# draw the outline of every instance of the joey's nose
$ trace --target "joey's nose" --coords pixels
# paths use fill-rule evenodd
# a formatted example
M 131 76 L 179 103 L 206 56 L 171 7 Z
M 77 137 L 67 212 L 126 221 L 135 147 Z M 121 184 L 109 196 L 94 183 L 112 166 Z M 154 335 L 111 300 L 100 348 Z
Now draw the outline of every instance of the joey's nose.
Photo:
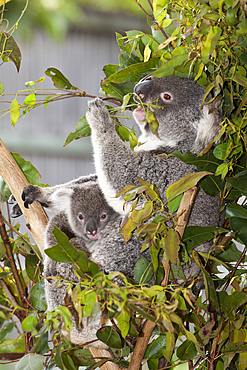
M 153 82 L 151 77 L 148 78 L 140 82 L 135 86 L 134 91 L 135 95 L 134 96 L 135 101 L 140 103 L 140 99 L 144 104 L 153 88 Z
M 95 222 L 93 221 L 95 220 L 89 220 L 86 225 L 86 233 L 89 235 L 95 236 L 97 233 L 97 226 Z

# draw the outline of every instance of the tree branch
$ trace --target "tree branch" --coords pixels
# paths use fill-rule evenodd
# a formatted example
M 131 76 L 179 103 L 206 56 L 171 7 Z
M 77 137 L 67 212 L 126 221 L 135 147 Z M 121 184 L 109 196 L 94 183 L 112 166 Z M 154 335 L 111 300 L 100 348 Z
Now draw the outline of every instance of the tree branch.
M 142 332 L 142 335 L 138 337 L 132 358 L 129 365 L 128 370 L 139 370 L 141 366 L 142 360 L 147 346 L 153 331 L 157 323 L 147 320 L 144 325 Z M 185 228 L 188 222 L 190 214 L 197 191 L 197 187 L 193 187 L 184 193 L 179 208 L 177 212 L 178 218 L 177 227 L 176 225 L 175 229 L 179 234 L 181 238 Z M 164 288 L 168 284 L 168 280 L 170 268 L 170 263 L 167 263 L 162 257 L 162 263 L 164 267 L 164 277 L 161 284 Z
M 0 213 L 0 233 L 6 252 L 7 256 L 14 278 L 20 297 L 23 309 L 24 307 L 25 309 L 27 305 L 26 302 L 26 296 L 25 291 L 20 278 L 14 259 L 9 239 L 6 230 L 3 218 L 1 212 Z
M 25 218 L 27 227 L 30 231 L 32 235 L 42 254 L 43 254 L 43 232 L 45 228 L 48 221 L 48 217 L 42 206 L 38 202 L 34 202 L 28 209 L 25 208 L 21 196 L 24 187 L 29 184 L 26 178 L 14 159 L 9 151 L 1 139 L 0 140 L 0 174 L 3 178 L 7 185 L 14 196 Z

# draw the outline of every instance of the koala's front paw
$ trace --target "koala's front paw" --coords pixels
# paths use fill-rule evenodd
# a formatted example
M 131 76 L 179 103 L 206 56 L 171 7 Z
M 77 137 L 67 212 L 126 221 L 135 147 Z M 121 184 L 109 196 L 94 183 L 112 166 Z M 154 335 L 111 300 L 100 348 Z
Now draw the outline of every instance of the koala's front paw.
M 95 108 L 96 110 L 101 109 L 105 110 L 106 108 L 104 103 L 102 99 L 98 98 L 95 98 L 95 99 L 88 102 L 88 106 L 90 111 L 93 112 L 94 112 Z
M 28 208 L 29 204 L 31 204 L 35 201 L 39 201 L 43 206 L 48 207 L 48 205 L 47 204 L 42 202 L 41 199 L 42 195 L 42 191 L 40 187 L 36 185 L 32 185 L 30 184 L 24 188 L 22 195 L 22 199 L 24 202 L 25 209 L 26 208 Z
M 101 98 L 97 98 L 88 102 L 89 111 L 86 113 L 86 117 L 89 124 L 91 128 L 99 131 L 105 133 L 107 129 L 114 127 L 114 125 L 111 118 L 107 108 L 106 107 L 104 103 Z

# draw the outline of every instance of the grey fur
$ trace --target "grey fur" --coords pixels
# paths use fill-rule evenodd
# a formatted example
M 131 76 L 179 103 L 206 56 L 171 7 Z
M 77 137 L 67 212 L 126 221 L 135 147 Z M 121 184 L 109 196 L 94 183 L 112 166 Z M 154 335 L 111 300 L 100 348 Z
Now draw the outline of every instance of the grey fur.
M 177 150 L 198 153 L 218 135 L 220 119 L 219 112 L 215 110 L 209 114 L 211 105 L 201 107 L 205 90 L 192 80 L 175 77 L 168 77 L 160 78 L 148 77 L 135 86 L 135 92 L 144 103 L 152 103 L 154 113 L 159 123 L 158 138 L 152 134 L 148 125 L 143 119 L 142 112 L 137 110 L 134 114 L 137 123 L 140 127 L 142 133 L 139 139 L 142 143 L 134 152 L 122 141 L 116 133 L 114 123 L 101 98 L 89 102 L 89 111 L 86 116 L 91 128 L 96 172 L 97 176 L 82 177 L 69 183 L 51 188 L 40 188 L 36 186 L 30 185 L 24 189 L 23 198 L 26 207 L 36 200 L 58 211 L 61 210 L 61 203 L 57 196 L 61 189 L 71 189 L 75 185 L 89 181 L 99 185 L 109 205 L 118 213 L 124 215 L 128 212 L 128 208 L 124 208 L 124 198 L 115 198 L 118 191 L 128 184 L 138 185 L 137 176 L 156 185 L 163 201 L 167 200 L 165 194 L 168 186 L 182 178 L 187 174 L 195 171 L 195 167 L 186 165 L 177 158 L 173 156 L 167 159 L 156 158 L 157 154 L 165 153 L 169 154 Z M 96 241 L 90 243 L 86 247 L 92 260 L 99 264 L 104 271 L 109 272 L 116 270 L 122 271 L 128 276 L 133 277 L 133 270 L 136 260 L 141 257 L 139 253 L 140 245 L 134 238 L 130 243 L 124 244 L 122 237 L 118 232 L 120 217 L 114 220 L 108 222 Z M 219 197 L 211 198 L 199 189 L 190 219 L 189 225 L 198 225 L 202 226 L 213 225 L 218 226 L 218 214 L 220 203 Z M 198 268 L 191 267 L 184 272 L 187 277 L 194 275 Z M 80 248 L 85 248 L 85 236 L 79 244 Z M 208 250 L 209 244 L 199 247 L 203 250 Z M 78 330 L 75 335 L 78 336 L 79 330 L 74 324 L 73 330 Z M 73 216 L 68 222 L 70 227 Z M 60 293 L 62 303 L 64 299 Z M 63 226 L 67 223 L 62 221 Z

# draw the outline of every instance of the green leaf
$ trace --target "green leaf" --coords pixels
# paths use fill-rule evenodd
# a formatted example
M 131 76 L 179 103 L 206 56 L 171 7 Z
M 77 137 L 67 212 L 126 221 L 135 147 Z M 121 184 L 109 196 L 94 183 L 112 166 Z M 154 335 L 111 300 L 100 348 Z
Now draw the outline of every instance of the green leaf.
M 128 308 L 124 306 L 120 313 L 116 318 L 118 326 L 121 332 L 122 337 L 125 338 L 129 331 L 130 325 L 130 313 Z
M 7 202 L 11 194 L 11 191 L 10 191 L 2 177 L 0 177 L 0 199 L 2 203 Z
M 223 163 L 219 165 L 216 170 L 215 175 L 216 176 L 222 175 L 221 176 L 221 177 L 223 180 L 226 176 L 229 170 L 228 164 L 227 163 Z
M 217 145 L 213 152 L 214 156 L 219 159 L 221 160 L 225 160 L 227 156 L 228 151 L 230 146 L 230 140 L 228 143 L 224 143 Z
M 73 247 L 73 246 L 68 240 L 68 236 L 55 226 L 54 225 L 53 234 L 58 243 L 54 246 L 45 250 L 45 253 L 53 260 L 57 262 L 68 263 L 74 263 L 78 267 L 84 272 L 91 272 L 93 275 L 99 272 L 98 266 L 93 262 L 89 260 L 84 252 Z
M 197 265 L 199 266 L 203 273 L 204 281 L 206 296 L 209 301 L 210 305 L 214 308 L 215 312 L 219 314 L 220 312 L 220 306 L 218 300 L 218 296 L 216 292 L 213 280 L 210 275 L 206 270 L 201 261 L 199 258 L 198 253 L 195 251 L 193 251 L 192 254 L 194 260 Z M 188 336 L 186 337 L 190 340 L 191 340 Z
M 148 359 L 146 358 L 150 358 L 154 359 L 162 357 L 164 354 L 166 346 L 166 336 L 162 334 L 158 336 L 158 338 L 152 341 L 152 343 L 148 344 L 148 345 L 143 358 Z
M 20 114 L 20 110 L 18 102 L 16 98 L 12 101 L 10 109 L 10 112 L 11 122 L 14 127 L 15 127 L 16 124 L 19 118 Z
M 97 338 L 106 344 L 110 347 L 115 348 L 123 348 L 124 344 L 124 342 L 123 340 L 118 333 L 114 330 L 112 326 L 105 326 L 98 330 L 97 334 Z
M 69 332 L 72 327 L 71 316 L 71 314 L 68 308 L 64 306 L 60 306 L 55 309 L 55 313 L 61 315 L 62 318 L 64 322 L 65 329 Z
M 40 263 L 38 270 L 37 267 L 39 260 L 37 256 L 32 254 L 28 254 L 25 260 L 25 264 L 26 272 L 31 281 L 33 281 L 33 278 L 35 283 L 37 283 L 40 279 L 40 274 L 41 274 L 43 270 L 43 267 Z M 34 276 L 35 272 L 36 272 L 35 278 L 34 280 Z M 37 268 L 37 273 L 36 270 Z
M 11 339 L 4 339 L 0 344 L 0 353 L 24 353 L 25 351 L 25 344 L 24 337 L 21 333 L 21 335 L 14 339 L 10 338 Z
M 43 368 L 44 356 L 38 354 L 30 353 L 21 358 L 19 362 L 15 365 L 15 370 L 42 370 Z
M 75 131 L 69 134 L 65 141 L 64 146 L 68 145 L 69 143 L 82 137 L 86 137 L 91 136 L 91 130 L 86 118 L 86 116 L 83 116 L 77 123 L 75 127 Z
M 212 334 L 212 330 L 215 324 L 215 322 L 214 320 L 210 320 L 212 321 L 206 323 L 199 331 L 198 334 L 202 340 L 203 345 L 207 345 L 210 339 Z
M 32 332 L 35 328 L 36 325 L 38 321 L 37 317 L 33 315 L 31 315 L 27 317 L 23 320 L 22 325 L 22 330 L 28 332 Z
M 204 176 L 212 174 L 212 173 L 207 171 L 203 171 L 203 172 L 192 173 L 188 174 L 184 177 L 171 185 L 167 188 L 166 193 L 167 200 L 170 201 L 180 194 L 183 193 L 196 185 Z
M 231 320 L 235 320 L 236 312 L 239 308 L 239 307 L 247 302 L 247 296 L 244 292 L 240 292 L 236 291 L 229 295 L 225 291 L 221 291 L 218 295 L 219 299 L 220 307 L 222 315 L 223 315 Z
M 222 348 L 221 351 L 224 354 L 231 353 L 235 354 L 236 353 L 247 352 L 247 342 L 241 342 L 239 343 L 232 343 L 232 344 Z
M 141 284 L 145 284 L 152 279 L 153 275 L 153 269 L 152 265 L 146 258 L 142 257 L 136 262 L 134 269 L 134 271 L 135 279 Z
M 228 203 L 226 207 L 226 217 L 238 217 L 242 218 L 247 219 L 247 209 L 238 204 L 232 203 Z
M 185 244 L 186 245 L 188 252 L 197 246 L 198 246 L 210 240 L 215 237 L 215 236 L 225 232 L 228 232 L 228 230 L 211 226 L 187 226 L 183 235 L 182 240 Z
M 18 73 L 19 72 L 22 56 L 19 48 L 13 37 L 9 34 L 5 32 L 2 32 L 0 36 L 0 53 L 2 57 L 6 57 L 10 59 L 15 65 L 17 69 Z
M 166 337 L 166 355 L 165 357 L 170 361 L 172 357 L 174 351 L 175 343 L 175 335 L 173 333 L 169 332 L 167 332 Z
M 76 366 L 90 366 L 94 364 L 95 362 L 89 349 L 75 349 L 67 352 L 70 357 L 72 358 L 73 362 Z
M 4 338 L 5 338 L 7 334 L 11 333 L 15 326 L 15 323 L 11 322 L 10 323 L 6 323 L 1 327 L 0 334 L 0 342 L 2 342 Z
M 195 344 L 187 339 L 178 347 L 178 348 L 176 353 L 178 358 L 182 361 L 185 361 L 191 359 L 197 355 L 197 352 Z
M 188 54 L 180 54 L 182 55 L 177 55 L 163 64 L 154 72 L 153 71 L 152 76 L 159 77 L 167 76 L 176 75 L 175 70 L 175 68 L 182 65 L 188 58 Z
M 177 211 L 179 207 L 183 194 L 180 194 L 171 201 L 168 202 L 168 206 L 170 210 L 171 213 L 173 213 Z
M 29 95 L 25 98 L 24 103 L 25 105 L 29 105 L 31 106 L 35 104 L 36 100 L 36 95 L 37 94 L 33 93 Z
M 38 179 L 40 178 L 40 174 L 34 166 L 32 165 L 30 161 L 27 161 L 23 158 L 17 153 L 11 153 L 13 157 L 24 174 L 30 184 L 41 186 L 43 187 L 48 185 L 46 185 L 42 184 Z
M 102 87 L 110 83 L 115 83 L 120 84 L 128 82 L 138 81 L 145 75 L 152 71 L 153 67 L 154 69 L 158 61 L 155 59 L 150 59 L 149 61 L 144 63 L 144 62 L 133 64 L 128 67 L 121 70 L 115 73 L 110 76 L 102 83 Z
M 179 252 L 180 244 L 180 239 L 179 235 L 176 230 L 172 229 L 169 229 L 165 235 L 163 239 L 161 239 L 160 244 L 164 251 L 164 257 L 167 263 L 169 263 L 169 260 L 173 265 L 177 264 L 178 252 Z
M 45 253 L 53 260 L 57 262 L 68 263 L 73 263 L 76 261 L 77 251 L 73 246 L 68 240 L 68 237 L 59 229 L 55 226 L 54 225 L 53 234 L 55 237 L 59 242 L 59 243 L 52 247 L 45 250 Z
M 232 230 L 237 232 L 237 235 L 246 246 L 247 246 L 247 226 L 246 228 L 247 223 L 246 219 L 237 217 L 233 217 L 229 219 L 230 226 Z
M 45 294 L 45 286 L 43 278 L 40 282 L 33 285 L 30 292 L 30 298 L 31 304 L 36 310 L 41 311 L 45 311 L 47 308 L 47 306 Z
M 217 44 L 222 32 L 222 30 L 220 27 L 214 26 L 210 28 L 206 41 L 204 42 L 204 46 L 201 53 L 202 58 L 202 62 L 206 65 L 208 61 Z
M 239 173 L 235 176 L 230 178 L 227 178 L 227 182 L 228 182 L 234 187 L 245 193 L 247 193 L 247 170 L 245 170 Z
M 57 69 L 53 67 L 49 67 L 45 72 L 45 74 L 51 78 L 55 87 L 59 89 L 63 89 L 70 90 L 68 89 L 77 90 L 77 87 L 73 86 L 67 78 Z
M 89 317 L 91 314 L 92 309 L 95 304 L 97 301 L 97 296 L 95 292 L 93 290 L 92 292 L 88 292 L 88 293 L 84 295 L 83 305 L 84 303 L 83 312 L 83 317 Z

